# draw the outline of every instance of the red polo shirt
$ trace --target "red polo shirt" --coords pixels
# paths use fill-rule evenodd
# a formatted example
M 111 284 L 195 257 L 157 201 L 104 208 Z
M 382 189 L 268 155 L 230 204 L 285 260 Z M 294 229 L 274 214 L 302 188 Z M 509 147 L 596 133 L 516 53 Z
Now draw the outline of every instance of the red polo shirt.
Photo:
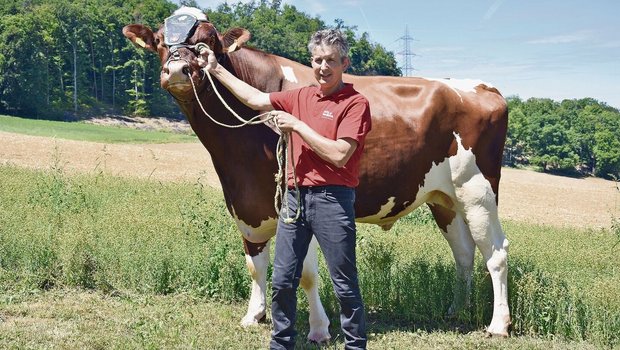
M 349 187 L 356 187 L 359 183 L 359 165 L 364 146 L 365 137 L 371 128 L 371 121 L 369 104 L 366 98 L 355 90 L 352 84 L 345 84 L 344 88 L 329 96 L 323 96 L 319 88 L 315 86 L 311 86 L 293 90 L 270 93 L 270 100 L 273 107 L 278 110 L 282 110 L 295 116 L 307 124 L 320 135 L 333 140 L 344 138 L 349 138 L 357 141 L 357 147 L 350 159 L 343 168 L 339 168 L 324 160 L 311 149 L 296 132 L 291 134 L 294 147 L 293 154 L 295 161 L 297 181 L 300 186 L 343 185 Z M 289 187 L 294 185 L 293 178 L 289 175 L 288 182 Z M 292 173 L 292 166 L 290 160 L 288 174 Z

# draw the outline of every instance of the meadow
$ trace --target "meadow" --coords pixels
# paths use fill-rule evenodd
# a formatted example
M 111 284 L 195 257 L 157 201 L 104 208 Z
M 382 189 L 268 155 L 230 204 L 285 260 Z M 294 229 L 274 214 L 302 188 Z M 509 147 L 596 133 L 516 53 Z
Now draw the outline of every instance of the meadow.
M 270 330 L 268 322 L 246 330 L 238 325 L 249 297 L 249 283 L 240 236 L 225 207 L 221 191 L 213 188 L 211 175 L 176 181 L 114 176 L 99 166 L 80 172 L 68 171 L 65 157 L 76 158 L 52 148 L 42 160 L 48 167 L 29 169 L 11 164 L 16 158 L 5 159 L 0 168 L 0 348 L 123 349 L 242 349 L 266 348 Z M 510 241 L 509 291 L 513 325 L 510 339 L 487 339 L 483 327 L 491 320 L 492 300 L 490 281 L 478 255 L 471 307 L 454 318 L 446 318 L 446 311 L 452 299 L 454 275 L 452 254 L 426 208 L 421 208 L 399 221 L 389 233 L 370 225 L 359 225 L 359 264 L 363 295 L 368 308 L 370 349 L 454 348 L 516 349 L 529 348 L 550 349 L 620 348 L 620 225 L 615 217 L 611 228 L 582 229 L 531 224 L 516 220 L 501 221 Z M 193 136 L 85 124 L 42 121 L 0 116 L 0 131 L 75 140 L 116 144 L 184 142 L 196 142 Z M 335 339 L 330 348 L 342 348 L 337 307 L 325 269 L 321 265 L 321 295 L 332 324 L 330 330 Z M 308 329 L 305 297 L 300 293 L 299 331 L 302 336 Z M 81 145 L 72 144 L 62 149 L 95 157 Z M 315 348 L 300 340 L 298 349 Z M 11 156 L 23 158 L 22 149 Z
M 44 120 L 39 120 L 0 115 L 0 131 L 36 136 L 50 137 L 64 139 L 108 143 L 163 143 L 196 142 L 196 136 L 180 133 L 175 133 L 159 130 L 139 130 L 128 128 L 103 126 L 90 124 L 83 122 L 67 122 Z
M 266 348 L 269 335 L 269 324 L 244 330 L 237 324 L 244 312 L 250 287 L 240 236 L 226 210 L 221 192 L 206 186 L 200 178 L 193 182 L 162 182 L 116 177 L 95 171 L 88 174 L 68 175 L 58 160 L 45 171 L 25 169 L 7 164 L 0 167 L 0 348 L 89 348 L 146 349 L 171 348 L 242 349 Z M 451 348 L 611 348 L 620 346 L 620 268 L 618 238 L 611 230 L 599 229 L 554 228 L 504 220 L 503 225 L 510 242 L 509 289 L 513 326 L 511 339 L 486 339 L 483 331 L 492 311 L 491 283 L 478 254 L 471 307 L 452 320 L 444 316 L 453 296 L 453 261 L 449 249 L 426 208 L 420 208 L 399 222 L 388 233 L 375 226 L 359 225 L 359 260 L 362 291 L 368 310 L 370 349 Z M 321 295 L 332 323 L 333 348 L 342 348 L 336 303 L 323 266 Z M 299 330 L 302 335 L 308 331 L 305 297 L 300 296 Z M 314 348 L 300 341 L 299 348 Z

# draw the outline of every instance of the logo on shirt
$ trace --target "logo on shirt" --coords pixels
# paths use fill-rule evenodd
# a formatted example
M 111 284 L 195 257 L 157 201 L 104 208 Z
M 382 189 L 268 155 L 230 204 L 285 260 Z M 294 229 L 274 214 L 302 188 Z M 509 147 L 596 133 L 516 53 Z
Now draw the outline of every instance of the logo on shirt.
M 334 118 L 333 114 L 331 114 L 333 113 L 327 110 L 324 110 L 322 114 L 322 118 L 333 120 Z

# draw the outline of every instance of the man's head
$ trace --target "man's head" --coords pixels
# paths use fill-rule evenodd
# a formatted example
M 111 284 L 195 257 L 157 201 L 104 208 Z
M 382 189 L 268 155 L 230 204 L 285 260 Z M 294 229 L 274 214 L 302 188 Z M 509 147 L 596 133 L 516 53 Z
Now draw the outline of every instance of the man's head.
M 338 51 L 342 59 L 348 58 L 349 45 L 347 41 L 342 32 L 336 29 L 326 29 L 315 32 L 308 43 L 308 51 L 312 54 L 314 50 L 317 46 L 328 46 L 332 47 Z
M 342 85 L 342 76 L 344 72 L 349 66 L 348 52 L 349 48 L 345 37 L 339 30 L 333 29 L 329 29 L 316 32 L 309 41 L 308 48 L 311 54 L 311 61 L 316 80 L 319 82 L 321 90 L 325 95 L 329 95 L 339 90 Z

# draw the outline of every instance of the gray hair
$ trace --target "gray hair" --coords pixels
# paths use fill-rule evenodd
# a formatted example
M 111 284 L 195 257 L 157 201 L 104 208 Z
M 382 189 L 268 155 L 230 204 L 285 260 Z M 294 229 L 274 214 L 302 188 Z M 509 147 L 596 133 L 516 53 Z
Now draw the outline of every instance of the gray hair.
M 308 49 L 311 53 L 314 51 L 315 47 L 323 45 L 332 47 L 336 48 L 339 52 L 342 59 L 348 56 L 349 46 L 345 36 L 340 30 L 336 29 L 326 29 L 318 31 L 312 35 L 308 44 Z

